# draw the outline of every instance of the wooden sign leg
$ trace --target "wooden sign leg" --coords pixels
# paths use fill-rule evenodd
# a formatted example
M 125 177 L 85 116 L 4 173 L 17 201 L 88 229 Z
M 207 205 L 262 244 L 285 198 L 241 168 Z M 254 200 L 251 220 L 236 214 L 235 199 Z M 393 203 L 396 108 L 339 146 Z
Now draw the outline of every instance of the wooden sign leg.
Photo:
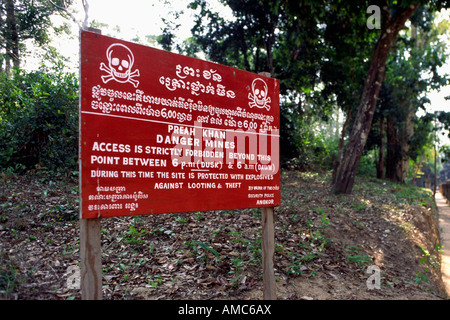
M 80 217 L 80 251 L 81 265 L 80 284 L 82 300 L 102 300 L 102 275 L 101 252 L 101 227 L 100 218 L 96 219 L 84 219 Z M 101 30 L 93 28 L 85 28 L 88 30 L 96 33 L 101 34 Z M 80 111 L 81 109 L 81 98 L 80 100 Z M 82 168 L 80 163 L 80 173 Z M 80 57 L 80 66 L 81 64 L 81 55 Z M 80 183 L 80 191 L 81 189 L 81 181 Z M 81 207 L 81 200 L 80 202 L 80 209 Z
M 263 281 L 264 285 L 263 292 L 263 300 L 276 300 L 276 285 L 274 273 L 274 208 L 268 208 L 262 208 L 262 247 L 263 269 Z
M 81 268 L 81 276 L 80 283 L 82 300 L 102 300 L 102 276 L 101 253 L 100 230 L 101 224 L 99 219 L 80 219 L 80 246 Z

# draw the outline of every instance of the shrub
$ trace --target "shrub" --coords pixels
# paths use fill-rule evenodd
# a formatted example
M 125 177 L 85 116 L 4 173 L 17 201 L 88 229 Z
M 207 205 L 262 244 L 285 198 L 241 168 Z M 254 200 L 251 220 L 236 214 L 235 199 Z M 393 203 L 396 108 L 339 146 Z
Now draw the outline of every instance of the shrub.
M 63 65 L 58 65 L 49 71 L 44 69 L 27 73 L 22 70 L 16 70 L 11 77 L 0 73 L 0 170 L 15 168 L 31 169 L 38 166 L 53 170 L 60 168 L 72 170 L 77 170 L 78 146 L 78 80 L 75 74 L 63 72 Z

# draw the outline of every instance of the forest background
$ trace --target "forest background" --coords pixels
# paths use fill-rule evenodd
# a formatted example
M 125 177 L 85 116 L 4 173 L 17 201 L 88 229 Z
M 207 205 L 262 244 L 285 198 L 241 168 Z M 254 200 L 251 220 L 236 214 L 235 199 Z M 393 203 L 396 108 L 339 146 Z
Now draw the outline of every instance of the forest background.
M 448 135 L 450 124 L 449 102 L 445 99 L 440 106 L 432 105 L 428 95 L 433 92 L 448 92 L 449 76 L 441 71 L 448 61 L 450 28 L 448 16 L 449 1 L 362 1 L 357 3 L 342 1 L 289 1 L 227 0 L 216 2 L 197 0 L 178 5 L 172 1 L 155 1 L 143 10 L 137 10 L 140 4 L 129 3 L 114 24 L 105 22 L 109 12 L 118 11 L 118 3 L 63 1 L 1 0 L 0 7 L 0 168 L 6 175 L 38 169 L 65 175 L 78 175 L 78 94 L 77 47 L 68 46 L 68 38 L 77 45 L 78 29 L 84 23 L 88 26 L 102 29 L 105 34 L 255 72 L 269 72 L 281 82 L 281 153 L 283 166 L 304 171 L 331 171 L 333 178 L 330 188 L 336 193 L 351 193 L 355 174 L 360 174 L 431 188 L 450 178 Z M 149 34 L 125 24 L 127 14 L 148 28 Z M 87 17 L 83 7 L 87 3 L 89 8 Z M 143 16 L 136 16 L 138 11 L 144 12 Z
M 101 28 L 103 34 L 255 72 L 269 72 L 281 82 L 281 105 L 282 205 L 277 209 L 275 261 L 280 297 L 288 299 L 317 298 L 443 298 L 438 264 L 442 247 L 436 222 L 436 207 L 432 192 L 411 185 L 435 189 L 436 185 L 450 178 L 449 38 L 449 1 L 319 1 L 205 0 L 139 1 L 0 0 L 0 233 L 2 237 L 0 256 L 0 298 L 19 299 L 75 299 L 79 295 L 68 284 L 70 267 L 78 266 L 79 187 L 78 183 L 79 27 Z M 153 215 L 128 219 L 105 219 L 102 231 L 104 292 L 108 298 L 129 298 L 139 290 L 146 299 L 165 298 L 257 297 L 260 291 L 261 237 L 259 213 L 250 209 L 237 213 L 233 211 L 172 215 Z M 383 268 L 382 290 L 368 292 L 366 269 L 374 263 Z M 443 98 L 437 102 L 432 97 L 437 93 Z

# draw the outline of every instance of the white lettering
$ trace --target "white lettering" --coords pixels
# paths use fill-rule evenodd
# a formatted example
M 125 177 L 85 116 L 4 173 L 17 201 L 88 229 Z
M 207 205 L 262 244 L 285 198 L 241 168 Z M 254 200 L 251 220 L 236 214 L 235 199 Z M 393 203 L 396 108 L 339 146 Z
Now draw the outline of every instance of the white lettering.
M 131 149 L 130 145 L 121 144 L 113 143 L 98 142 L 94 142 L 93 144 L 92 151 L 110 152 L 121 153 L 130 153 Z
M 166 167 L 167 165 L 167 160 L 161 159 L 143 158 L 125 157 L 121 160 L 123 165 L 138 166 L 142 166 L 161 167 Z

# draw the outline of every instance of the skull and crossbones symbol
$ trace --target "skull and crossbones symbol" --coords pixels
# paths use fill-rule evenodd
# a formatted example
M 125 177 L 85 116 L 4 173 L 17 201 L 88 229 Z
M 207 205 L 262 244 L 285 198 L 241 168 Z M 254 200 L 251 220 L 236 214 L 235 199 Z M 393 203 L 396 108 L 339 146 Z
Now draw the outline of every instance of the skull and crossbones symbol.
M 248 96 L 250 100 L 249 104 L 250 108 L 256 107 L 261 109 L 266 108 L 269 112 L 270 108 L 271 99 L 272 98 L 268 97 L 268 86 L 265 81 L 260 78 L 257 78 L 253 80 L 252 85 L 252 93 L 249 93 L 249 96 Z
M 107 48 L 106 54 L 108 61 L 108 67 L 103 61 L 100 65 L 100 70 L 107 72 L 107 75 L 104 75 L 101 77 L 104 83 L 108 83 L 109 81 L 114 80 L 120 83 L 125 83 L 130 82 L 136 89 L 138 86 L 140 81 L 133 79 L 141 75 L 140 74 L 138 69 L 131 71 L 134 63 L 134 56 L 131 50 L 126 46 L 122 44 L 118 43 L 114 43 Z

